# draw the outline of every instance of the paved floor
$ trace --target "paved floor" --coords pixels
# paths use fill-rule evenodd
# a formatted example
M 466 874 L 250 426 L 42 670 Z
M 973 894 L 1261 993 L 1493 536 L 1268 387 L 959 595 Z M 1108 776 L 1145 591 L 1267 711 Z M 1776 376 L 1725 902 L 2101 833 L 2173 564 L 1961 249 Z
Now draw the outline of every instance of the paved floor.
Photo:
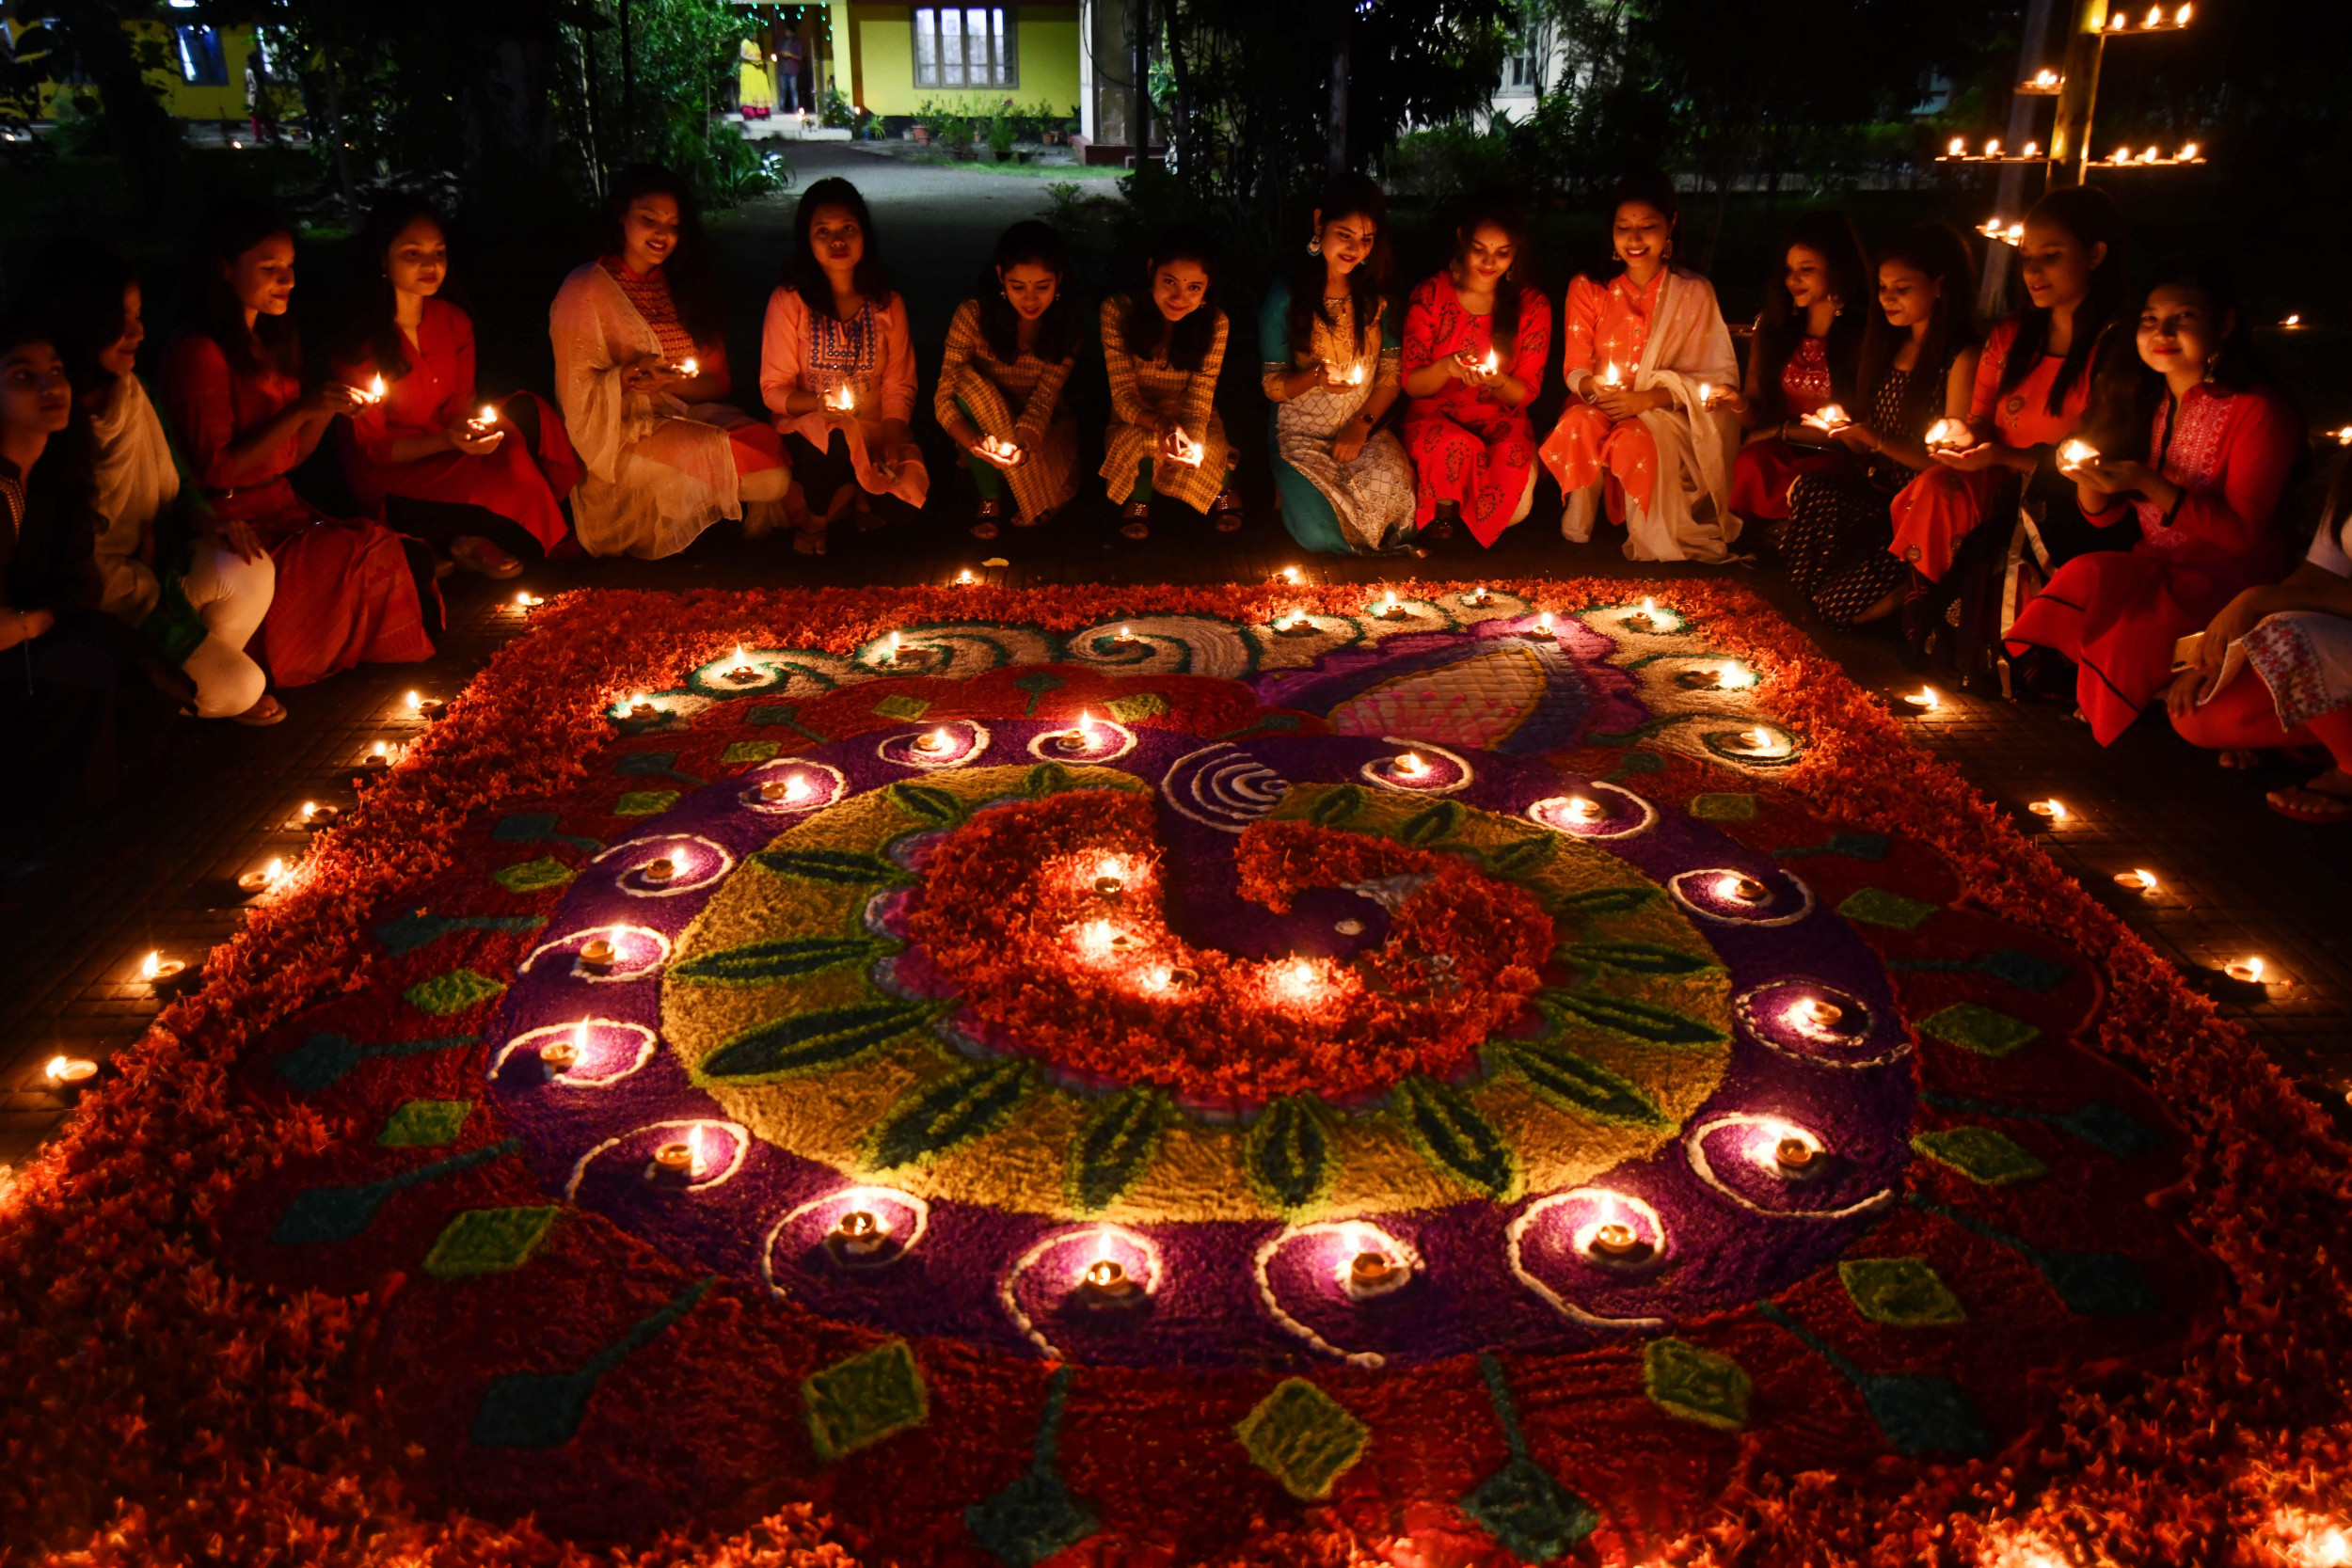
M 0 836 L 0 1165 L 21 1159 L 55 1130 L 68 1108 L 44 1084 L 41 1066 L 56 1053 L 102 1057 L 135 1041 L 161 1004 L 136 970 L 151 948 L 196 962 L 243 918 L 233 877 L 299 847 L 301 802 L 350 803 L 344 773 L 375 738 L 398 737 L 404 691 L 453 694 L 520 626 L 504 606 L 516 588 L 891 584 L 944 580 L 992 553 L 1009 558 L 1005 584 L 1259 581 L 1294 563 L 1319 580 L 1371 582 L 1389 576 L 1604 575 L 1670 578 L 1737 568 L 1634 568 L 1605 540 L 1572 547 L 1533 523 L 1487 553 L 1461 542 L 1419 563 L 1327 560 L 1295 551 L 1259 479 L 1248 528 L 1228 537 L 1168 515 L 1141 546 L 1116 539 L 1104 506 L 1082 504 L 1049 527 L 981 546 L 964 534 L 970 493 L 941 461 L 932 507 L 918 526 L 844 538 L 819 562 L 719 531 L 672 561 L 538 564 L 513 585 L 452 579 L 452 636 L 429 664 L 365 669 L 287 695 L 294 718 L 270 731 L 180 723 L 133 795 L 96 819 Z M 2340 1107 L 2352 1072 L 2352 925 L 2342 913 L 2352 875 L 2352 833 L 2290 824 L 2262 808 L 2262 791 L 2297 773 L 2285 763 L 2255 775 L 2224 773 L 2157 723 L 2142 723 L 2104 752 L 2058 708 L 1954 697 L 1914 733 L 1996 800 L 2011 805 L 2055 794 L 2070 807 L 2069 823 L 2045 842 L 2058 874 L 2078 877 L 2178 965 L 2194 974 L 2251 952 L 2267 958 L 2274 982 L 2260 991 L 2221 985 L 2223 1005 L 2315 1096 Z M 1047 207 L 1041 182 L 873 160 L 848 149 L 796 148 L 804 182 L 837 166 L 866 187 L 914 311 L 917 341 L 933 344 L 994 227 Z M 738 301 L 761 297 L 789 232 L 790 202 L 761 203 L 723 226 L 721 266 Z M 1864 687 L 1887 692 L 1915 684 L 1882 639 L 1824 634 L 1820 642 Z M 2156 871 L 2164 887 L 2153 899 L 2120 893 L 2111 874 L 2138 865 Z M 1254 375 L 1227 417 L 1239 443 L 1251 445 Z M 1758 572 L 1755 586 L 1794 613 L 1776 577 Z M 749 308 L 738 310 L 739 352 L 756 349 Z

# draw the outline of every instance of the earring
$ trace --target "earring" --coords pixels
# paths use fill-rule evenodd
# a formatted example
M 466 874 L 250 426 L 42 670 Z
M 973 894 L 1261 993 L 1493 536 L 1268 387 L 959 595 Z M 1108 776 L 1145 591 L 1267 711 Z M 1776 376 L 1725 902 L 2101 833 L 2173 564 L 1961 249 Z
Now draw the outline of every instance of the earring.
M 1321 250 L 1319 237 L 1311 236 L 1306 246 L 1308 253 L 1311 256 L 1320 256 Z

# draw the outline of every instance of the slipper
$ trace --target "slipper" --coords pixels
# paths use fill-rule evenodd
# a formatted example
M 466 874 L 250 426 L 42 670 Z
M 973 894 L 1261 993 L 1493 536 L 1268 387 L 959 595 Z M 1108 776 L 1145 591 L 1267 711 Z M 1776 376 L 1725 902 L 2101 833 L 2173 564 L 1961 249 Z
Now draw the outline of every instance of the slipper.
M 792 540 L 792 547 L 795 553 L 805 555 L 820 555 L 824 553 L 824 535 L 818 531 L 795 531 Z
M 461 548 L 453 544 L 449 553 L 451 561 L 457 566 L 496 580 L 509 579 L 521 574 L 524 566 L 520 560 L 486 542 L 470 548 Z
M 253 706 L 239 714 L 228 716 L 230 722 L 248 727 L 262 727 L 276 724 L 288 718 L 288 710 L 275 697 L 265 693 Z
M 1124 522 L 1120 529 L 1121 536 L 1129 540 L 1139 541 L 1149 537 L 1149 526 L 1144 520 L 1136 519 Z
M 993 519 L 984 519 L 976 523 L 969 531 L 972 537 L 982 540 L 993 540 L 998 537 L 999 530 L 997 522 Z
M 2265 799 L 2272 811 L 2292 820 L 2319 824 L 2333 824 L 2352 821 L 2352 797 L 2336 795 L 2303 784 L 2270 792 Z

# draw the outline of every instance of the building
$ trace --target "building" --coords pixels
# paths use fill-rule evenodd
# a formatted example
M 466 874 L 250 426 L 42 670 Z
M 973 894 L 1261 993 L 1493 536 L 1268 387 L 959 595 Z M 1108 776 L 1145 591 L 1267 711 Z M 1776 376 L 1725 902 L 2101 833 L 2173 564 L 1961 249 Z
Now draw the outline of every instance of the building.
M 248 118 L 245 83 L 247 59 L 262 52 L 264 70 L 268 62 L 256 30 L 249 25 L 221 27 L 172 19 L 172 11 L 193 9 L 197 0 L 170 0 L 157 14 L 164 20 L 125 22 L 136 48 L 154 50 L 167 65 L 146 72 L 167 112 L 179 119 L 194 121 L 236 122 Z M 75 71 L 71 68 L 54 73 L 65 79 L 41 86 L 37 114 L 42 119 L 54 119 L 58 100 L 73 91 Z M 12 57 L 18 40 L 39 24 L 29 20 L 0 21 L 0 38 Z

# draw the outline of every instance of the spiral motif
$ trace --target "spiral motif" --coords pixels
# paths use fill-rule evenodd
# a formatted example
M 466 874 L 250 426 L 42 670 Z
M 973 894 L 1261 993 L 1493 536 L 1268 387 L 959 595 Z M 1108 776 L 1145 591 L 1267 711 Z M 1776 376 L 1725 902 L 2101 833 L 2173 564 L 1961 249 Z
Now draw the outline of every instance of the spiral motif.
M 1270 813 L 1291 784 L 1250 753 L 1229 742 L 1218 742 L 1185 754 L 1170 766 L 1161 782 L 1162 795 L 1175 810 L 1193 820 L 1217 830 L 1237 834 Z

